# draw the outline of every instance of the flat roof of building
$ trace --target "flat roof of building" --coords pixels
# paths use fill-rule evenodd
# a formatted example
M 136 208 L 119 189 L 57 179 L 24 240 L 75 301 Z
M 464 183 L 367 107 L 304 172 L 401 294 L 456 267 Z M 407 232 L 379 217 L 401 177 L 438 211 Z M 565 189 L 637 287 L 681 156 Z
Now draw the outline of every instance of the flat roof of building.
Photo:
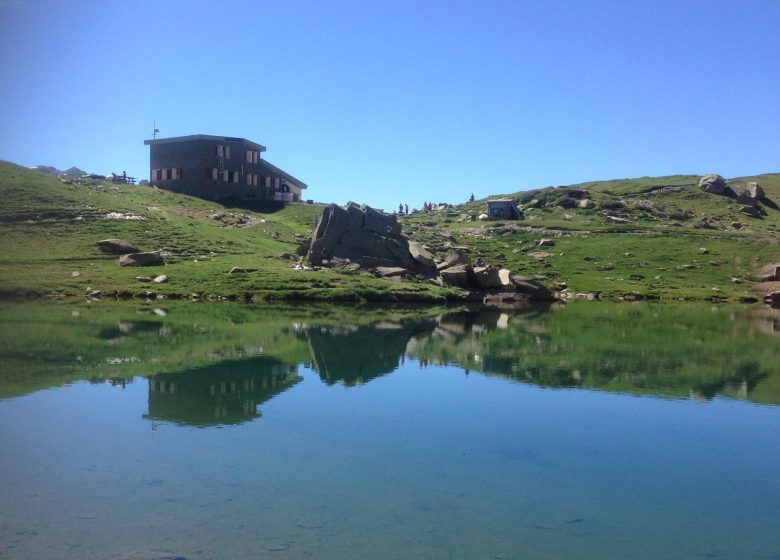
M 203 140 L 219 142 L 238 142 L 243 143 L 259 152 L 263 152 L 266 151 L 266 147 L 243 138 L 199 134 L 185 136 L 144 140 L 144 145 L 154 145 L 172 143 L 194 141 Z

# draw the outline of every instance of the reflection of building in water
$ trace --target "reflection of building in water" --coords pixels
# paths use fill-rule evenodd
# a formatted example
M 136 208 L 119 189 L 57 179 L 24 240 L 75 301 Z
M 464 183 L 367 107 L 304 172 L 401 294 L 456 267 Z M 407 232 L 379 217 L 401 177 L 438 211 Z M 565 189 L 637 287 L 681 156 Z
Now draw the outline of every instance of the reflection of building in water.
M 143 418 L 200 426 L 241 423 L 259 417 L 258 406 L 303 379 L 298 375 L 298 366 L 284 363 L 264 357 L 258 357 L 246 360 L 223 362 L 215 365 L 179 373 L 160 374 L 149 377 L 148 407 L 150 411 Z

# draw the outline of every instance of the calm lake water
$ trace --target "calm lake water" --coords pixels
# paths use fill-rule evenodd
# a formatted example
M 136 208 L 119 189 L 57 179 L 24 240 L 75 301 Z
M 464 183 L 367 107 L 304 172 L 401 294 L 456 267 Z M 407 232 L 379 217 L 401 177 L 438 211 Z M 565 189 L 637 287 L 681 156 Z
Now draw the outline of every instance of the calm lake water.
M 2 304 L 0 319 L 0 557 L 14 559 L 401 559 L 780 558 L 780 314 L 761 308 L 602 303 L 507 310 L 246 306 L 235 304 Z

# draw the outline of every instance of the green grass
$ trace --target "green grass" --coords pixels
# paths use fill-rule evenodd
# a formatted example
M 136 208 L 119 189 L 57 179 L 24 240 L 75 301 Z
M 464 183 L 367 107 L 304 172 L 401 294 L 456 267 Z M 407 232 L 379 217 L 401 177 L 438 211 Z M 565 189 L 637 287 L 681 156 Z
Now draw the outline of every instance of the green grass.
M 649 298 L 723 299 L 738 301 L 752 297 L 750 282 L 762 265 L 780 261 L 780 210 L 768 209 L 765 218 L 749 218 L 738 211 L 742 205 L 730 199 L 698 190 L 698 176 L 670 176 L 585 183 L 565 188 L 550 188 L 510 195 L 522 203 L 543 200 L 555 201 L 570 189 L 582 190 L 597 206 L 593 209 L 543 207 L 527 204 L 525 220 L 480 222 L 469 218 L 487 211 L 487 199 L 468 203 L 449 211 L 439 211 L 403 218 L 405 231 L 442 253 L 452 246 L 471 247 L 473 257 L 480 256 L 489 264 L 504 267 L 523 275 L 537 278 L 550 285 L 564 282 L 573 292 L 598 292 L 607 299 L 636 294 Z M 733 186 L 743 186 L 749 181 L 759 181 L 772 201 L 780 202 L 780 173 L 731 180 Z M 629 219 L 631 223 L 620 225 L 606 224 L 604 212 Z M 538 247 L 539 240 L 547 238 L 555 241 L 554 247 Z M 732 222 L 741 222 L 742 229 L 732 228 Z M 616 208 L 605 210 L 603 204 Z
M 283 252 L 293 253 L 299 244 L 295 235 L 309 235 L 316 217 L 322 210 L 322 205 L 295 204 L 266 209 L 231 207 L 150 187 L 115 185 L 97 181 L 68 185 L 44 174 L 7 163 L 0 163 L 0 195 L 4 200 L 0 218 L 0 293 L 5 296 L 59 294 L 71 296 L 93 291 L 139 294 L 149 291 L 172 297 L 189 297 L 193 294 L 242 298 L 249 294 L 258 299 L 294 299 L 348 301 L 376 300 L 389 301 L 443 301 L 454 293 L 429 283 L 401 283 L 375 278 L 368 273 L 304 272 L 290 270 L 290 262 L 279 258 Z M 95 245 L 100 239 L 119 237 L 147 251 L 160 250 L 166 254 L 166 266 L 153 268 L 119 268 L 116 257 L 101 254 Z M 223 222 L 211 218 L 215 214 L 246 216 L 255 223 L 247 227 L 225 227 Z M 171 280 L 166 284 L 141 283 L 134 278 L 165 273 Z M 111 211 L 140 216 L 141 220 L 114 220 L 105 218 Z M 227 274 L 234 267 L 256 270 L 243 274 Z
M 429 282 L 397 282 L 376 278 L 365 272 L 294 272 L 280 253 L 294 253 L 301 235 L 309 235 L 322 205 L 295 204 L 269 208 L 246 208 L 226 206 L 149 187 L 118 185 L 97 181 L 68 185 L 39 172 L 0 161 L 0 296 L 83 295 L 89 291 L 141 296 L 148 291 L 167 297 L 210 297 L 342 301 L 418 301 L 439 302 L 458 298 L 458 290 L 441 288 Z M 450 247 L 463 245 L 492 265 L 509 268 L 514 273 L 537 278 L 549 285 L 564 283 L 574 292 L 600 292 L 605 299 L 637 293 L 645 297 L 703 299 L 720 298 L 736 301 L 751 297 L 750 280 L 761 265 L 780 261 L 780 210 L 768 209 L 768 216 L 753 219 L 739 213 L 738 202 L 698 190 L 696 175 L 589 182 L 569 187 L 509 194 L 526 204 L 526 221 L 475 222 L 469 218 L 487 210 L 485 199 L 446 210 L 400 218 L 406 232 L 443 256 Z M 94 243 L 108 237 L 119 237 L 144 249 L 165 251 L 167 265 L 159 268 L 119 268 L 117 258 L 100 253 Z M 559 202 L 575 191 L 581 191 L 597 205 L 595 209 L 544 207 L 533 200 Z M 737 187 L 756 179 L 774 202 L 780 201 L 780 173 L 731 180 Z M 140 283 L 135 277 L 164 274 L 171 278 L 168 284 Z M 605 224 L 604 207 L 611 213 L 631 220 L 625 225 Z M 107 220 L 109 212 L 132 214 L 141 220 Z M 536 248 L 541 238 L 555 238 L 555 247 Z M 253 270 L 244 274 L 227 274 L 235 266 Z M 230 227 L 211 217 L 216 214 L 227 215 Z M 239 228 L 235 224 L 242 216 L 254 225 Z M 731 226 L 736 220 L 744 224 L 740 230 Z

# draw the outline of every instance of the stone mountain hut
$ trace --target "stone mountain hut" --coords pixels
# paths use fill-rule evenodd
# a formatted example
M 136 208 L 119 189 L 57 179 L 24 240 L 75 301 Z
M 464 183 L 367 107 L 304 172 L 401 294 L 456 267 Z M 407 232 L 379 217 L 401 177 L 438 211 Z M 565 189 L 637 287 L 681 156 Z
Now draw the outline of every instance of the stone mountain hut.
M 145 140 L 144 144 L 150 146 L 150 181 L 152 185 L 179 193 L 212 200 L 231 199 L 255 200 L 259 202 L 297 202 L 301 200 L 301 192 L 307 185 L 284 171 L 261 158 L 261 153 L 266 151 L 266 147 L 242 138 L 198 134 L 187 136 Z

